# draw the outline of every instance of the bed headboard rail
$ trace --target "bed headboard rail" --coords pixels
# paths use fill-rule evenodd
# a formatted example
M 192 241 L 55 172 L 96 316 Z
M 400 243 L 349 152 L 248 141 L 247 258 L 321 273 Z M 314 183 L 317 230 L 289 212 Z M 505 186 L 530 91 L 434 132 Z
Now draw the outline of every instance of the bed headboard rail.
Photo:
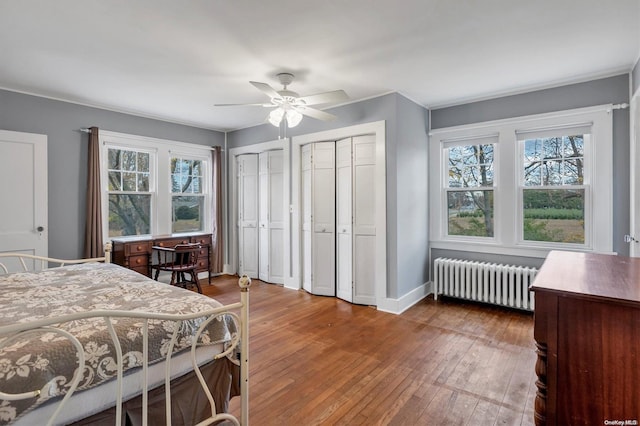
M 106 242 L 104 250 L 106 255 L 102 257 L 83 259 L 75 259 L 71 260 L 54 258 L 15 252 L 4 253 L 0 253 L 0 274 L 6 274 L 12 272 L 19 272 L 12 269 L 4 259 L 15 259 L 20 263 L 21 272 L 32 272 L 38 270 L 48 269 L 52 267 L 58 267 L 71 264 L 75 264 L 97 262 L 111 263 L 112 242 Z M 32 260 L 28 265 L 26 260 Z

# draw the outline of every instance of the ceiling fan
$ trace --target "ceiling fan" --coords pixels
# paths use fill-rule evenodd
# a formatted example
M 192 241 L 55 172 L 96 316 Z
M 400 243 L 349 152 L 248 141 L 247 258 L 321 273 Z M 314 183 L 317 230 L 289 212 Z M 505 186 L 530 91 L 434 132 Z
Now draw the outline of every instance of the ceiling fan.
M 297 126 L 304 116 L 326 121 L 336 119 L 334 115 L 309 106 L 314 105 L 341 102 L 349 99 L 348 95 L 342 90 L 338 90 L 326 92 L 305 96 L 301 96 L 297 93 L 287 89 L 294 79 L 294 74 L 284 72 L 276 75 L 283 87 L 279 92 L 266 83 L 250 81 L 252 85 L 270 97 L 270 103 L 238 104 L 217 104 L 214 106 L 260 106 L 268 108 L 274 108 L 270 113 L 268 117 L 268 122 L 279 128 L 284 119 L 289 128 Z

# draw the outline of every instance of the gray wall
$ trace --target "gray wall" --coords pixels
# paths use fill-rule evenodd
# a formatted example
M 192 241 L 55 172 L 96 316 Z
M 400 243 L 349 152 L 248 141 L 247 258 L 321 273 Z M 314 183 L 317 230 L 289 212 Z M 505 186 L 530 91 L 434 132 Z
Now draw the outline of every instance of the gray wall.
M 622 75 L 559 87 L 439 109 L 431 110 L 431 124 L 433 129 L 500 119 L 606 104 L 629 103 L 629 74 Z M 630 193 L 630 165 L 629 161 L 630 145 L 630 123 L 629 108 L 613 111 L 613 156 L 614 166 L 613 189 L 613 224 L 596 224 L 596 226 L 613 226 L 613 249 L 620 254 L 629 255 L 629 245 L 623 241 L 623 236 L 629 233 L 630 211 L 629 197 Z
M 428 281 L 427 252 L 428 243 L 427 220 L 428 215 L 426 194 L 427 140 L 426 131 L 428 124 L 426 120 L 427 110 L 396 93 L 326 110 L 337 116 L 336 120 L 327 123 L 305 117 L 299 126 L 287 130 L 287 137 L 312 133 L 383 120 L 386 122 L 387 258 L 387 297 L 398 298 L 422 284 Z M 278 139 L 278 129 L 268 124 L 248 128 L 228 133 L 228 149 Z M 409 245 L 405 247 L 406 242 L 400 238 L 408 238 Z M 410 201 L 408 194 L 412 194 L 415 199 Z
M 428 245 L 429 235 L 428 204 L 428 110 L 399 95 L 397 113 L 397 131 L 395 204 L 397 213 L 397 263 L 397 273 L 398 296 L 405 294 L 415 288 L 417 284 L 429 282 Z
M 631 75 L 632 81 L 632 95 L 637 93 L 640 88 L 640 59 L 639 59 L 632 71 Z
M 85 216 L 85 199 L 87 172 L 86 167 L 88 151 L 88 135 L 77 130 L 81 128 L 96 126 L 105 130 L 212 146 L 224 144 L 224 133 L 207 130 L 150 119 L 33 96 L 0 90 L 0 129 L 13 131 L 43 134 L 48 136 L 48 223 L 49 235 L 48 248 L 50 256 L 61 258 L 77 258 L 82 256 L 84 236 Z

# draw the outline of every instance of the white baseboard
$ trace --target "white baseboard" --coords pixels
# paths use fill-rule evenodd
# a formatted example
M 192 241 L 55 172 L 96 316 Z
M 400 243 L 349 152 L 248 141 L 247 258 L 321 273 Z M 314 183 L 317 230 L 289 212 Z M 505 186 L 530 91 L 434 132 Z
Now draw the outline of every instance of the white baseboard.
M 224 264 L 223 267 L 223 274 L 231 275 L 235 275 L 235 270 L 232 269 L 232 265 L 228 264 Z
M 285 277 L 284 280 L 284 287 L 288 289 L 297 290 L 301 289 L 298 283 L 298 282 L 291 277 Z
M 381 311 L 396 314 L 401 314 L 408 309 L 432 293 L 432 282 L 427 282 L 404 295 L 398 299 L 385 298 L 378 304 L 377 309 Z

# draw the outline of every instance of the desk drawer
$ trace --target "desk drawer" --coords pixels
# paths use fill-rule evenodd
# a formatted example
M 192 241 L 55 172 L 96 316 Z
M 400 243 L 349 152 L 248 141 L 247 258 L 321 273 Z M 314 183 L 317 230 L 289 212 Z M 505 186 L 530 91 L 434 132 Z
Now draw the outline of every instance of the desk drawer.
M 174 247 L 179 244 L 186 244 L 190 242 L 190 238 L 188 237 L 182 237 L 184 238 L 180 238 L 160 239 L 156 240 L 154 245 L 162 247 Z
M 147 253 L 142 255 L 134 255 L 129 257 L 128 259 L 129 263 L 128 267 L 131 269 L 139 268 L 142 267 L 146 270 L 148 263 L 148 257 Z
M 129 242 L 124 244 L 124 250 L 125 256 L 133 256 L 139 254 L 146 254 L 150 253 L 151 249 L 150 248 L 151 246 L 149 242 Z
M 193 236 L 192 235 L 191 240 L 193 243 L 197 243 L 205 245 L 210 245 L 211 243 L 211 235 L 200 235 L 198 236 Z

